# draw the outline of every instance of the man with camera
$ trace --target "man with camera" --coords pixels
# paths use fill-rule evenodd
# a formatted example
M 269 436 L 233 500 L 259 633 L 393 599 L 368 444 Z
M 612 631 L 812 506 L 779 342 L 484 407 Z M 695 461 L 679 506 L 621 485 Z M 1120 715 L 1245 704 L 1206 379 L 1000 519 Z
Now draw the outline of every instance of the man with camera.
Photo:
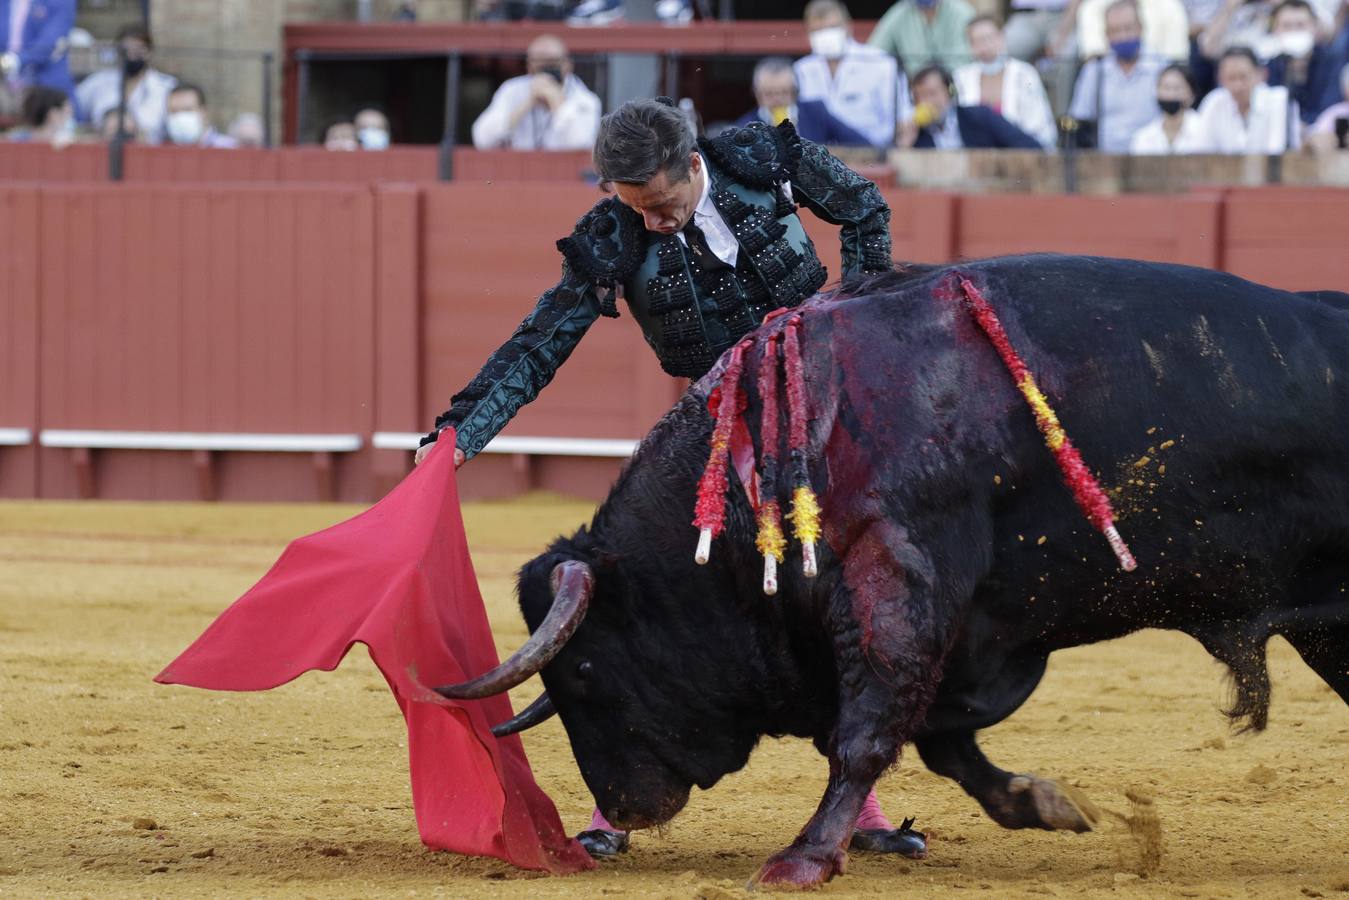
M 472 129 L 473 145 L 479 149 L 551 150 L 587 150 L 594 146 L 601 114 L 601 101 L 573 72 L 571 60 L 563 40 L 551 35 L 542 35 L 531 42 L 526 52 L 527 74 L 509 79 L 498 88 L 487 108 L 474 123 Z

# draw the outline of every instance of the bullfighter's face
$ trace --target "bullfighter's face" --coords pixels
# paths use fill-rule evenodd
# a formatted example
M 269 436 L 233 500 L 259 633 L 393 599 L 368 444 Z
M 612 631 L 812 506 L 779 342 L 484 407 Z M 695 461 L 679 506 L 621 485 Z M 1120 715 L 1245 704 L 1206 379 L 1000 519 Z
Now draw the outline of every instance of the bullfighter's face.
M 635 619 L 631 610 L 644 608 L 645 591 L 622 573 L 620 564 L 587 559 L 595 573 L 594 595 L 584 622 L 541 674 L 548 693 L 564 725 L 582 775 L 603 815 L 613 824 L 626 829 L 650 827 L 669 821 L 686 805 L 692 786 L 711 787 L 722 775 L 743 767 L 759 735 L 740 735 L 734 721 L 726 721 L 708 700 L 719 693 L 717 684 L 699 684 L 702 677 L 714 679 L 719 675 L 695 647 L 681 646 L 681 638 L 695 642 L 696 635 L 677 633 L 657 615 Z M 522 569 L 518 583 L 522 610 L 532 632 L 537 629 L 553 601 L 548 575 L 562 558 L 558 552 L 569 543 L 564 541 Z M 576 558 L 573 550 L 563 550 L 568 558 Z
M 614 189 L 620 201 L 642 216 L 646 230 L 664 234 L 673 234 L 681 230 L 691 221 L 702 193 L 705 177 L 701 155 L 695 152 L 691 156 L 687 176 L 679 179 L 671 178 L 669 171 L 663 169 L 644 184 L 614 183 Z

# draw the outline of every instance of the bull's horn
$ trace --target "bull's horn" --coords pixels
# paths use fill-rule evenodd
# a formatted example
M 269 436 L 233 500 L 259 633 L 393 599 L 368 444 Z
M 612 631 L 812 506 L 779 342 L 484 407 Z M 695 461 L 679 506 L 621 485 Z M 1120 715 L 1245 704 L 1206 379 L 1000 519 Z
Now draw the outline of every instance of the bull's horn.
M 522 647 L 503 663 L 483 674 L 466 682 L 435 688 L 438 693 L 452 699 L 479 699 L 504 692 L 520 684 L 538 672 L 554 658 L 574 633 L 586 614 L 593 589 L 593 575 L 589 565 L 570 559 L 554 567 L 550 581 L 555 596 L 545 619 Z
M 491 731 L 496 737 L 503 737 L 521 732 L 537 725 L 550 718 L 556 714 L 556 709 L 546 691 L 525 709 L 507 721 L 492 726 Z

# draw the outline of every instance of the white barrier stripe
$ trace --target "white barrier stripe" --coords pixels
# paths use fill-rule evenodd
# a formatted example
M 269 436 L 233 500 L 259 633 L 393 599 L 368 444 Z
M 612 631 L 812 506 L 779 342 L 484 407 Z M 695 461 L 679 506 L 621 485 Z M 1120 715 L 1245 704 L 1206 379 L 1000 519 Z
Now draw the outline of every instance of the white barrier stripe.
M 498 436 L 484 448 L 483 453 L 571 456 L 626 458 L 631 456 L 639 444 L 637 440 L 518 436 Z M 372 439 L 372 446 L 379 449 L 415 450 L 423 437 L 423 433 L 375 432 Z
M 156 432 L 44 429 L 39 433 L 39 442 L 43 447 L 106 449 L 242 451 L 269 452 L 352 452 L 360 449 L 363 442 L 359 434 L 307 434 Z
M 32 443 L 32 431 L 25 428 L 0 428 L 0 446 L 23 446 Z

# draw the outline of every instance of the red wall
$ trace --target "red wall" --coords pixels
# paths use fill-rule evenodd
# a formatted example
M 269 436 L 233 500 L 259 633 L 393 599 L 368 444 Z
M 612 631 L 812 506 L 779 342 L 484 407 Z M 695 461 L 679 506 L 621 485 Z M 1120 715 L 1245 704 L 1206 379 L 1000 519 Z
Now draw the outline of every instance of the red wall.
M 0 427 L 247 432 L 359 433 L 424 430 L 559 275 L 559 257 L 552 245 L 600 195 L 586 185 L 508 182 L 433 184 L 11 184 L 0 192 Z M 1170 197 L 969 196 L 889 191 L 896 258 L 931 262 L 1035 249 L 1126 256 L 1221 267 L 1280 287 L 1349 289 L 1341 223 L 1349 220 L 1349 190 L 1241 189 Z M 600 319 L 538 403 L 524 409 L 507 434 L 639 438 L 673 401 L 682 386 L 662 373 L 626 312 L 619 320 Z M 485 455 L 474 462 L 467 494 L 503 493 L 533 485 L 595 495 L 613 478 L 617 461 L 556 458 L 532 461 Z M 193 497 L 199 488 L 190 453 L 98 450 L 95 482 L 98 496 Z M 320 495 L 309 454 L 216 453 L 216 493 L 223 498 L 312 498 Z M 0 495 L 70 497 L 79 493 L 72 450 L 0 447 Z M 337 456 L 336 496 L 367 500 L 406 471 L 408 453 L 367 449 Z M 838 243 L 831 227 L 802 216 L 832 274 L 838 272 Z

